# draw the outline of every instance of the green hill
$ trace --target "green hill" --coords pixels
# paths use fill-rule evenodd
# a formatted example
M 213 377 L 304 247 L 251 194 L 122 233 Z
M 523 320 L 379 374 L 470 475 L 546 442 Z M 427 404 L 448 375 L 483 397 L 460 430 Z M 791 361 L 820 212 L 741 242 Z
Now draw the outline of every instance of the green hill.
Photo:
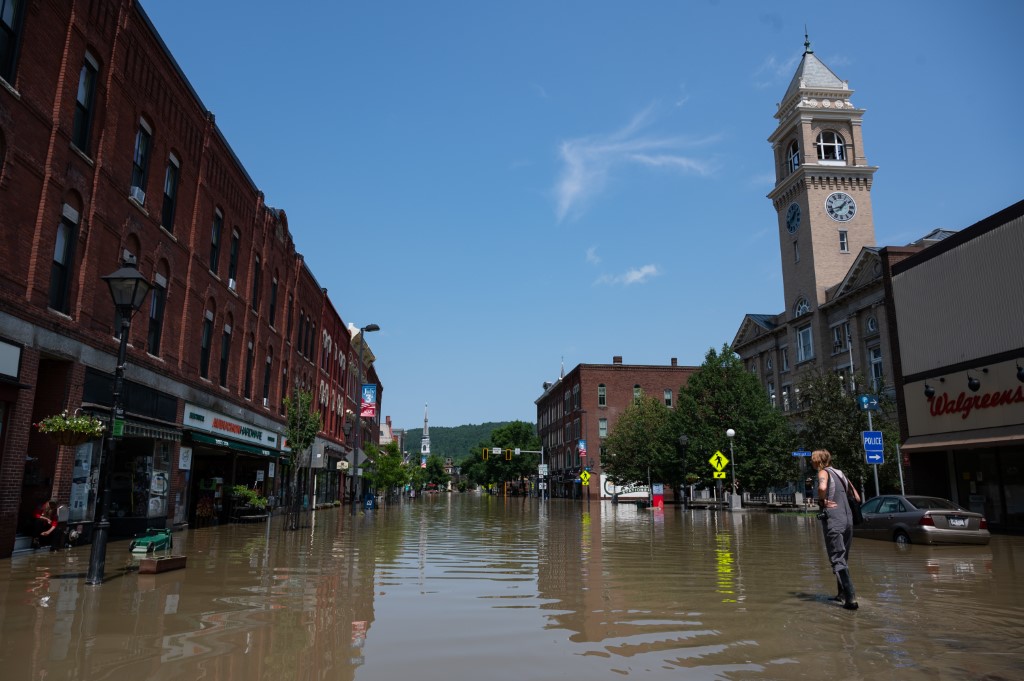
M 481 442 L 487 442 L 494 430 L 511 422 L 489 422 L 478 425 L 465 425 L 453 427 L 430 426 L 430 434 L 431 454 L 445 458 L 451 457 L 455 462 L 459 462 L 476 453 L 476 449 Z M 418 457 L 422 438 L 422 428 L 406 430 L 405 448 L 413 457 Z

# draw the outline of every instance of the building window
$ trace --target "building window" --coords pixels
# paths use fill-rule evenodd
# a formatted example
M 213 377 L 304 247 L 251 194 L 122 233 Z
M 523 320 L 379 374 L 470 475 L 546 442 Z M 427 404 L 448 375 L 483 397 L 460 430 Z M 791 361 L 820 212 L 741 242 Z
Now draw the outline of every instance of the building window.
M 298 336 L 296 346 L 296 350 L 300 356 L 303 354 L 305 345 L 305 334 L 306 332 L 304 310 L 300 309 L 298 320 Z
M 884 373 L 882 353 L 881 347 L 876 346 L 869 349 L 869 358 L 871 378 L 874 391 L 879 391 L 884 384 Z
M 229 255 L 229 265 L 228 272 L 229 286 L 233 291 L 236 287 L 237 271 L 240 242 L 240 233 L 233 229 Z
M 252 374 L 254 366 L 254 345 L 252 339 L 247 343 L 246 365 L 245 369 L 244 394 L 245 399 L 251 399 Z
M 781 368 L 781 372 L 787 372 L 790 368 L 789 363 L 788 348 L 780 348 Z
M 66 314 L 69 312 L 70 290 L 79 216 L 79 212 L 67 204 L 63 204 L 62 217 L 57 229 L 52 259 L 49 296 L 49 308 Z
M 232 329 L 230 324 L 225 324 L 223 331 L 222 338 L 221 352 L 219 372 L 219 383 L 221 387 L 227 387 L 230 354 L 231 350 L 231 339 Z
M 633 400 L 638 402 L 642 396 L 642 389 L 640 385 L 636 384 L 633 388 Z
M 145 119 L 140 119 L 134 149 L 131 182 L 132 191 L 130 196 L 141 204 L 145 202 L 145 192 L 148 176 L 148 167 L 151 148 L 152 130 Z
M 766 371 L 771 371 L 773 368 L 773 360 L 771 356 L 768 356 L 765 362 Z
M 287 301 L 285 314 L 286 318 L 286 330 L 285 339 L 289 344 L 293 343 L 291 337 L 293 325 L 293 317 L 292 313 L 293 305 L 293 296 L 289 293 Z
M 275 276 L 272 280 L 272 284 L 270 298 L 270 303 L 268 313 L 268 326 L 275 327 L 276 310 L 278 291 L 278 281 Z
M 795 139 L 790 145 L 788 150 L 787 159 L 789 173 L 795 172 L 800 167 L 800 156 L 798 143 Z
M 156 274 L 151 296 L 148 333 L 147 338 L 147 352 L 154 356 L 159 356 L 162 332 L 162 325 L 166 301 L 167 278 L 160 274 Z
M 775 385 L 773 381 L 768 381 L 766 387 L 768 396 L 772 407 L 776 407 L 776 398 Z
M 207 310 L 203 322 L 201 338 L 200 375 L 203 378 L 209 378 L 209 365 L 211 352 L 213 319 L 213 313 Z
M 306 358 L 315 359 L 316 339 L 316 324 L 307 319 L 307 328 L 310 329 L 308 336 L 308 346 L 306 354 Z
M 794 239 L 793 242 L 793 254 L 794 262 L 800 262 L 800 256 L 799 245 L 798 240 Z
M 608 434 L 608 418 L 599 418 L 599 430 L 598 434 L 600 438 L 605 438 Z
M 664 389 L 664 402 L 667 407 L 672 408 L 673 404 L 673 391 L 670 389 Z
M 269 403 L 270 385 L 272 373 L 273 353 L 272 348 L 268 348 L 268 354 L 266 358 L 263 380 L 262 399 L 263 406 L 267 407 Z
M 839 230 L 839 248 L 840 252 L 845 253 L 849 252 L 848 230 Z
M 799 328 L 797 331 L 798 357 L 798 362 L 804 362 L 814 358 L 813 346 L 813 337 L 811 325 L 808 324 Z
M 789 412 L 791 407 L 790 398 L 790 386 L 784 385 L 782 388 L 782 403 L 783 411 Z
M 573 397 L 574 409 L 580 409 L 580 388 L 579 383 L 573 387 Z
M 843 139 L 839 134 L 834 131 L 824 131 L 818 135 L 816 144 L 817 148 L 818 160 L 828 162 L 845 162 L 845 144 Z
M 85 52 L 85 62 L 81 68 L 73 121 L 72 144 L 88 156 L 90 152 L 90 138 L 93 113 L 94 98 L 99 67 L 98 63 L 91 53 Z M 4 5 L 10 4 L 0 0 Z
M 279 403 L 279 414 L 284 415 L 285 413 L 285 408 L 284 399 L 287 395 L 289 385 L 288 382 L 288 372 L 287 367 L 283 367 L 282 371 L 281 388 L 280 395 L 281 393 L 281 399 Z
M 22 26 L 22 9 L 26 3 L 22 0 L 0 0 L 0 76 L 10 84 L 14 83 L 16 60 Z
M 876 318 L 872 316 L 868 318 L 867 324 L 867 328 L 869 332 L 874 333 L 878 331 L 878 323 Z
M 180 168 L 180 163 L 174 154 L 170 154 L 166 170 L 163 191 L 163 198 L 161 216 L 161 224 L 168 232 L 173 233 L 176 207 L 176 201 Z
M 799 317 L 806 314 L 810 311 L 810 307 L 808 302 L 806 298 L 800 297 L 797 301 L 794 307 L 794 317 Z
M 211 244 L 209 268 L 212 273 L 217 274 L 223 225 L 223 216 L 220 210 L 216 210 L 211 229 Z
M 260 301 L 261 281 L 261 262 L 258 254 L 254 259 L 254 264 L 253 281 L 251 297 L 251 306 L 253 311 L 258 313 Z
M 598 406 L 606 406 L 606 392 L 607 392 L 605 384 L 599 384 L 598 389 Z
M 848 347 L 848 342 L 850 338 L 849 327 L 849 322 L 832 327 L 833 343 L 833 352 L 836 353 L 846 350 Z

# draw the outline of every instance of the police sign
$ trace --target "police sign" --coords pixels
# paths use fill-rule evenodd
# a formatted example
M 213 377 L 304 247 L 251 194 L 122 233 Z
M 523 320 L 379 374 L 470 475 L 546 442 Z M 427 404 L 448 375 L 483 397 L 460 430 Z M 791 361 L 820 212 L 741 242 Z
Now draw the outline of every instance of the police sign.
M 884 463 L 884 449 L 883 436 L 881 431 L 863 431 L 862 434 L 867 463 L 876 465 Z

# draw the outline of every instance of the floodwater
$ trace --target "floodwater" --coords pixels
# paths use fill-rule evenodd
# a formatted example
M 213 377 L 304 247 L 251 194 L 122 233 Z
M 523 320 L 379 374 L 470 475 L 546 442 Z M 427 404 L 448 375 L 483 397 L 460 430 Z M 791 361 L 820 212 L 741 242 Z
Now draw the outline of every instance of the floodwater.
M 187 568 L 155 575 L 138 574 L 125 541 L 108 544 L 106 583 L 86 586 L 89 546 L 0 560 L 0 677 L 3 681 L 42 680 L 381 680 L 712 679 L 1024 679 L 1024 537 L 995 536 L 988 547 L 902 547 L 884 541 L 855 540 L 850 565 L 862 608 L 852 613 L 826 600 L 835 591 L 817 521 L 810 515 L 759 512 L 653 511 L 609 503 L 433 494 L 354 516 L 346 508 L 318 511 L 302 530 L 285 531 L 281 517 L 266 523 L 195 529 L 175 534 L 175 552 L 187 555 Z

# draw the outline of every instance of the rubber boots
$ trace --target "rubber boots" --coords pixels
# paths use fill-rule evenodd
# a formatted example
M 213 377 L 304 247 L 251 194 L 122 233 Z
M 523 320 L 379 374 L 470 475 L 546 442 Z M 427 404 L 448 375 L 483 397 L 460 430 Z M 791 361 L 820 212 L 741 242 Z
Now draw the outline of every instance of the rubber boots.
M 837 575 L 844 593 L 845 600 L 843 607 L 850 610 L 856 610 L 859 606 L 856 598 L 856 594 L 849 573 L 848 569 L 845 568 L 838 571 Z
M 846 599 L 845 598 L 845 592 L 842 583 L 836 574 L 837 590 L 837 594 L 829 600 L 838 603 L 844 603 Z

